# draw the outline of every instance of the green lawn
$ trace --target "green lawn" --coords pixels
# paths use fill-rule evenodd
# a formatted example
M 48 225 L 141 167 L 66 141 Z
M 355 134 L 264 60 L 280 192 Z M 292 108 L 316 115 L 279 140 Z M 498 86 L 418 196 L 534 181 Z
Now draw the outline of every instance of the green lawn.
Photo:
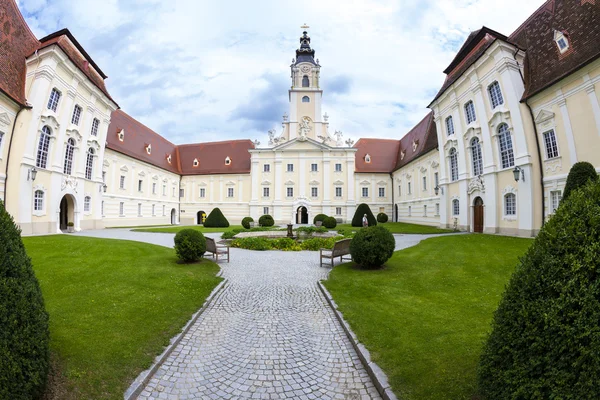
M 404 234 L 433 234 L 450 233 L 454 231 L 450 230 L 442 229 L 436 227 L 430 226 L 413 224 L 398 222 L 388 222 L 386 223 L 378 223 L 378 226 L 382 226 L 386 227 L 389 231 L 393 233 Z M 335 230 L 342 229 L 361 229 L 356 227 L 352 227 L 351 224 L 338 224 Z
M 509 237 L 482 235 L 460 235 L 428 239 L 414 247 L 395 253 L 383 270 L 369 271 L 360 270 L 350 263 L 335 267 L 325 283 L 353 330 L 370 351 L 373 359 L 385 371 L 396 394 L 402 399 L 476 399 L 476 370 L 482 345 L 488 333 L 491 320 L 505 286 L 518 261 L 533 240 Z
M 50 315 L 51 349 L 53 363 L 60 372 L 52 375 L 49 390 L 55 394 L 49 398 L 72 399 L 122 399 L 125 390 L 139 373 L 150 366 L 153 360 L 201 306 L 206 298 L 221 280 L 215 276 L 220 267 L 209 261 L 191 265 L 179 265 L 173 249 L 137 242 L 55 235 L 23 238 L 28 254 L 32 259 L 35 272 L 41 286 L 47 309 Z
M 138 232 L 145 232 L 168 233 L 176 233 L 184 229 L 193 229 L 199 231 L 203 233 L 218 232 L 223 232 L 237 228 L 242 229 L 244 228 L 240 225 L 232 225 L 227 228 L 207 228 L 201 225 L 190 225 L 186 226 L 182 225 L 174 226 L 160 228 L 153 228 L 133 229 L 133 231 Z

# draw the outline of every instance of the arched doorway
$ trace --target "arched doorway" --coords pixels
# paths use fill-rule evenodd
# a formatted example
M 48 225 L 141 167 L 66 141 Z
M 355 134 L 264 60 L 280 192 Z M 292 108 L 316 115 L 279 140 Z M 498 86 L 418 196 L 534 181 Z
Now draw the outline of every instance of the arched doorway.
M 398 222 L 399 217 L 398 212 L 398 206 L 396 203 L 394 210 L 394 222 Z
M 480 197 L 476 197 L 474 201 L 474 211 L 473 215 L 474 221 L 473 219 L 474 232 L 479 233 L 483 233 L 484 221 L 484 205 L 483 201 Z
M 61 199 L 59 213 L 59 227 L 62 232 L 68 230 L 68 223 L 71 222 L 75 226 L 75 202 L 73 196 L 67 194 Z
M 177 223 L 176 216 L 176 210 L 174 209 L 172 209 L 171 214 L 171 224 L 174 225 Z
M 204 211 L 199 211 L 197 214 L 197 224 L 199 225 L 203 225 L 207 215 L 206 214 Z
M 306 207 L 302 206 L 299 206 L 297 210 L 296 223 L 299 224 L 308 224 L 308 211 Z

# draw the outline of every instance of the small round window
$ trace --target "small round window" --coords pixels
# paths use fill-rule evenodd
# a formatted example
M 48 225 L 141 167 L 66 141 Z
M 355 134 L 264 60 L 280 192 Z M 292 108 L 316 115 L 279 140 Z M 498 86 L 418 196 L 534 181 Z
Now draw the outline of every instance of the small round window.
M 302 99 L 302 102 L 305 103 L 310 103 L 310 98 L 308 96 L 304 96 Z

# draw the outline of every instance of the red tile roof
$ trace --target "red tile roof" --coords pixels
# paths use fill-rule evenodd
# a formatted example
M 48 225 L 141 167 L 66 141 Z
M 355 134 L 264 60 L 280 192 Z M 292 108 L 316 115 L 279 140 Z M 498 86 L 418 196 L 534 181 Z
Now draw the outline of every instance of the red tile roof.
M 525 91 L 523 95 L 523 100 L 531 97 L 600 57 L 600 1 L 594 2 L 575 0 L 549 0 L 544 3 L 532 16 L 511 35 L 509 39 L 526 49 L 525 64 Z M 568 53 L 561 55 L 554 41 L 554 30 L 564 32 L 568 39 L 571 49 Z
M 37 49 L 40 44 L 29 28 L 22 16 L 14 0 L 0 0 L 0 91 L 4 93 L 10 98 L 22 106 L 27 106 L 27 101 L 25 91 L 26 67 L 26 58 Z
M 108 129 L 107 142 L 107 148 L 139 160 L 143 161 L 167 171 L 179 174 L 176 146 L 161 136 L 133 118 L 121 110 L 115 110 L 111 116 L 111 122 Z M 118 135 L 123 129 L 124 133 L 124 140 L 120 141 Z M 151 154 L 146 153 L 146 145 L 151 145 Z M 166 159 L 171 155 L 171 163 Z
M 355 172 L 360 173 L 390 173 L 394 168 L 398 154 L 400 144 L 400 140 L 363 138 L 358 140 L 354 147 L 358 149 L 355 155 Z M 367 153 L 372 160 L 368 164 L 365 160 Z
M 249 174 L 251 169 L 251 154 L 248 152 L 255 147 L 251 140 L 233 140 L 229 141 L 215 142 L 182 145 L 178 146 L 181 163 L 181 171 L 182 175 L 234 174 Z M 226 165 L 225 161 L 228 156 L 231 161 L 231 165 Z M 199 165 L 194 167 L 194 159 L 199 160 Z
M 400 149 L 394 170 L 398 169 L 426 154 L 433 150 L 438 148 L 437 130 L 434 120 L 434 113 L 431 112 L 400 140 Z

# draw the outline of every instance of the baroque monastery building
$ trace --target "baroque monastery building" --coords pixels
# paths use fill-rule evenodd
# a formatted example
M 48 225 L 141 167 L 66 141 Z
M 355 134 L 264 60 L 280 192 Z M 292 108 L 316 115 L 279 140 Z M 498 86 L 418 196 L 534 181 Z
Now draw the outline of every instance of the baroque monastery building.
M 600 168 L 600 105 L 596 88 L 600 87 L 600 0 L 548 0 L 509 37 L 486 27 L 471 33 L 445 72 L 446 80 L 428 107 L 432 110 L 413 129 L 394 138 L 343 141 L 341 132 L 330 129 L 328 115 L 322 111 L 321 67 L 305 31 L 290 70 L 289 109 L 283 116 L 281 131 L 270 130 L 268 146 L 247 140 L 175 145 L 122 111 L 104 86 L 105 74 L 68 30 L 62 30 L 38 40 L 29 30 L 14 0 L 0 0 L 0 149 L 0 197 L 25 234 L 64 232 L 72 224 L 74 230 L 162 224 L 199 224 L 217 206 L 234 225 L 247 216 L 272 215 L 277 223 L 310 223 L 316 214 L 323 213 L 348 223 L 359 203 L 368 203 L 374 213 L 386 212 L 392 220 L 455 228 L 467 231 L 533 236 L 558 207 L 568 171 L 576 161 L 588 161 Z

